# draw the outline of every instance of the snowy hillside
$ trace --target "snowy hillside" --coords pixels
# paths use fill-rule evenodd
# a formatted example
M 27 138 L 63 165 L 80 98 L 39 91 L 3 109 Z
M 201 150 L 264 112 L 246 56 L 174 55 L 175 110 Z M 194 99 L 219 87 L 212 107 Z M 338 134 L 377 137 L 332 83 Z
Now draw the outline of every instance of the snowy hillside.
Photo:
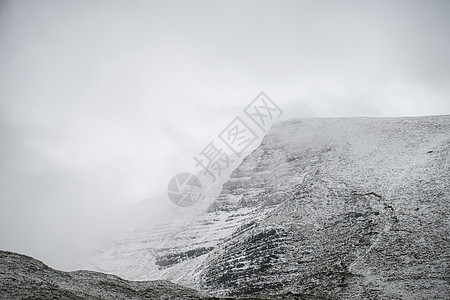
M 162 221 L 148 225 L 142 224 L 114 236 L 82 267 L 119 275 L 127 279 L 167 279 L 177 283 L 214 293 L 232 295 L 287 292 L 312 294 L 347 299 L 445 299 L 449 294 L 450 276 L 448 270 L 450 247 L 449 238 L 450 186 L 450 116 L 405 118 L 356 118 L 294 119 L 275 125 L 257 149 L 247 156 L 224 184 L 218 198 L 213 195 L 192 208 L 175 208 L 160 215 Z M 211 190 L 220 192 L 220 186 Z

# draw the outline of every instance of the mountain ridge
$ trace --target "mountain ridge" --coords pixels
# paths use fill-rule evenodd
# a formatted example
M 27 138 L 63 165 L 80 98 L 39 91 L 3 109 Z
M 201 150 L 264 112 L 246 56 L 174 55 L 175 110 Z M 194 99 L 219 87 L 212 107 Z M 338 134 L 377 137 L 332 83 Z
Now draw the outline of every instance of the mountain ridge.
M 0 251 L 0 299 L 9 300 L 37 299 L 44 300 L 50 299 L 71 300 L 98 300 L 121 299 L 128 300 L 137 299 L 208 300 L 279 300 L 283 299 L 290 300 L 328 300 L 324 298 L 307 295 L 296 295 L 292 294 L 280 295 L 262 295 L 250 297 L 217 297 L 185 287 L 180 286 L 166 280 L 148 281 L 130 281 L 124 280 L 117 276 L 91 271 L 82 270 L 65 272 L 52 269 L 42 262 L 31 257 L 8 251 Z
M 141 237 L 130 233 L 126 240 L 116 239 L 115 244 L 97 257 L 91 265 L 113 273 L 121 273 L 113 263 L 121 260 L 126 267 L 126 276 L 134 277 L 133 266 L 145 266 L 139 274 L 153 278 L 165 278 L 184 285 L 219 295 L 239 295 L 282 292 L 307 293 L 344 299 L 445 299 L 449 289 L 447 269 L 450 250 L 446 239 L 449 235 L 450 115 L 438 116 L 394 118 L 343 118 L 305 119 L 295 118 L 275 124 L 258 147 L 233 171 L 216 198 L 205 201 L 195 217 L 174 233 L 168 228 L 158 233 L 149 228 L 141 228 Z M 135 252 L 130 245 L 138 245 L 141 250 Z M 179 211 L 189 216 L 189 210 Z

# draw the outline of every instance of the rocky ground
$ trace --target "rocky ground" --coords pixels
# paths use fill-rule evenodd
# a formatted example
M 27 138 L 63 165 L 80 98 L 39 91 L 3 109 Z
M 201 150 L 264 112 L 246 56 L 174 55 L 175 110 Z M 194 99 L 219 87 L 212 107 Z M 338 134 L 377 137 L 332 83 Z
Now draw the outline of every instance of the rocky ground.
M 257 296 L 234 298 L 236 297 L 216 297 L 174 284 L 168 281 L 128 281 L 112 275 L 89 271 L 83 271 L 65 272 L 54 270 L 43 263 L 30 257 L 7 251 L 0 251 L 0 299 L 9 300 L 33 300 L 80 300 L 121 299 L 128 300 L 137 299 L 185 300 L 242 299 L 260 299 L 273 300 L 280 299 L 317 300 L 325 298 L 304 295 L 298 295 L 290 294 L 274 296 Z

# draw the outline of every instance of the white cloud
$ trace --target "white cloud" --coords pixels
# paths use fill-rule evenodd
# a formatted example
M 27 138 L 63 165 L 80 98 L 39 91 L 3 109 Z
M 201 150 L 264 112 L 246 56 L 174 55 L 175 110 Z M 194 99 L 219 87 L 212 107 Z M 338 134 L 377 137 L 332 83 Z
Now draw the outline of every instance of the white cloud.
M 449 53 L 449 1 L 203 1 L 63 1 L 2 1 L 0 12 L 0 163 L 1 247 L 31 254 L 45 255 L 52 263 L 64 260 L 37 246 L 32 236 L 45 231 L 43 239 L 55 243 L 56 237 L 71 246 L 71 236 L 80 236 L 76 225 L 83 216 L 101 214 L 102 207 L 135 201 L 163 191 L 171 175 L 194 167 L 193 156 L 199 152 L 263 89 L 284 109 L 284 117 L 357 116 L 394 116 L 450 113 L 448 80 L 450 76 Z M 48 221 L 56 216 L 59 227 Z M 64 230 L 71 232 L 64 238 Z

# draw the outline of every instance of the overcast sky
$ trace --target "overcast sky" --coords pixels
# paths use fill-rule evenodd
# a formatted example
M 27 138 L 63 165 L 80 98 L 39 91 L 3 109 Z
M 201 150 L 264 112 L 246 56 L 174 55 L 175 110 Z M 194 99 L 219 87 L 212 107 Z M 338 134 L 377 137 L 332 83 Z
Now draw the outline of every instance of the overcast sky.
M 170 178 L 176 173 L 192 169 L 194 157 L 261 91 L 265 91 L 284 111 L 283 117 L 372 116 L 404 116 L 450 114 L 450 1 L 175 1 L 14 1 L 0 1 L 0 248 L 26 253 L 58 265 L 57 254 L 77 243 L 90 223 L 104 208 L 138 201 L 164 191 Z

